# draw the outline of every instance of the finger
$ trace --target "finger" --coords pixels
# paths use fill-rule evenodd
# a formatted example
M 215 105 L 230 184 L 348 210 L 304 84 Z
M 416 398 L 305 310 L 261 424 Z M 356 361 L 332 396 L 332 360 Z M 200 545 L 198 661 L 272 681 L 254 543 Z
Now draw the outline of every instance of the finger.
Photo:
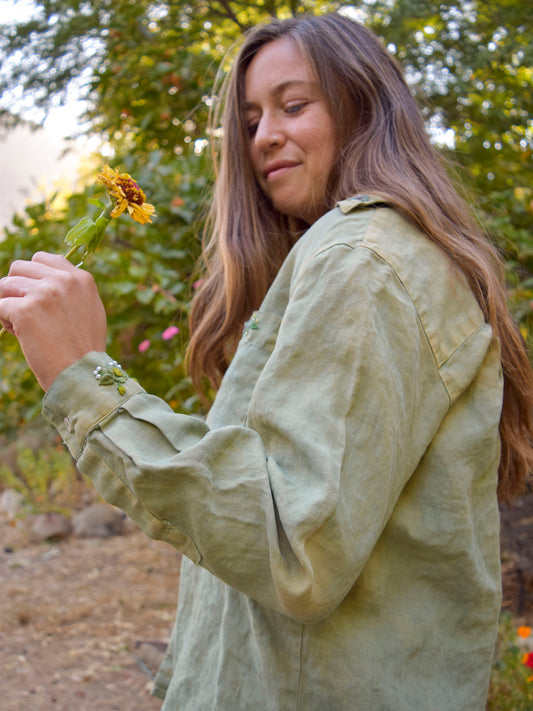
M 44 264 L 36 262 L 24 260 L 15 260 L 9 268 L 8 277 L 22 276 L 34 279 L 40 279 L 50 273 L 50 267 Z
M 35 280 L 36 279 L 22 276 L 11 276 L 0 279 L 0 299 L 3 299 L 7 297 L 22 297 L 26 296 L 35 284 Z
M 0 322 L 4 328 L 12 334 L 16 333 L 14 324 L 16 312 L 16 306 L 15 302 L 21 302 L 15 297 L 0 298 Z
M 76 268 L 71 262 L 60 255 L 39 251 L 33 255 L 31 262 L 48 266 L 57 269 L 68 271 L 74 270 Z
M 14 331 L 13 326 L 11 322 L 4 319 L 0 318 L 0 325 L 2 329 L 14 335 Z
M 43 252 L 36 252 L 30 261 L 24 260 L 15 260 L 11 265 L 9 272 L 9 276 L 26 276 L 35 279 L 41 279 L 47 276 L 53 275 L 55 271 L 64 271 L 71 272 L 77 268 L 62 256 Z

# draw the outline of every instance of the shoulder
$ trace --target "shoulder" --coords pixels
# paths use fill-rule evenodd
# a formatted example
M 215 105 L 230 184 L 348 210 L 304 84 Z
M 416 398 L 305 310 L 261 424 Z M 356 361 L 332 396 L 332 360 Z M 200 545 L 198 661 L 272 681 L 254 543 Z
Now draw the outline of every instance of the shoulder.
M 396 210 L 386 205 L 379 197 L 360 195 L 341 202 L 312 226 L 296 245 L 293 278 L 297 280 L 317 262 L 323 262 L 323 268 L 337 274 L 345 287 L 349 280 L 366 285 L 375 295 L 383 294 L 382 309 L 390 308 L 401 302 L 413 308 L 431 349 L 437 366 L 443 375 L 461 353 L 473 355 L 472 348 L 480 358 L 492 342 L 492 333 L 462 271 L 455 266 L 441 248 Z M 450 382 L 450 390 L 456 390 Z
M 296 270 L 309 259 L 314 259 L 335 247 L 343 247 L 354 250 L 362 248 L 372 252 L 378 257 L 389 264 L 392 269 L 407 282 L 416 281 L 417 275 L 430 275 L 435 271 L 451 267 L 451 262 L 441 249 L 411 223 L 397 210 L 386 204 L 381 198 L 370 195 L 357 195 L 342 201 L 312 225 L 297 243 L 294 249 L 295 266 Z
M 454 265 L 444 251 L 397 210 L 385 204 L 381 198 L 369 195 L 357 195 L 352 198 L 339 202 L 336 207 L 314 223 L 295 246 L 293 269 L 296 274 L 312 261 L 326 257 L 331 267 L 347 268 L 357 270 L 362 266 L 368 271 L 372 263 L 385 265 L 416 305 L 422 320 L 426 321 L 427 312 L 438 308 L 446 310 L 457 308 L 476 328 L 484 320 L 481 310 L 460 269 Z M 373 275 L 369 274 L 365 277 L 371 279 Z M 355 253 L 350 257 L 346 256 L 351 252 Z

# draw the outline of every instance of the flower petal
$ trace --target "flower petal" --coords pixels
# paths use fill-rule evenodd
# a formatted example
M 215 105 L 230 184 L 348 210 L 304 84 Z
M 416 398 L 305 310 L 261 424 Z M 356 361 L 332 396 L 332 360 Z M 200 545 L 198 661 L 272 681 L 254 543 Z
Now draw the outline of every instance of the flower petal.
M 111 217 L 118 217 L 127 209 L 128 213 L 133 219 L 141 224 L 145 224 L 152 221 L 151 218 L 155 216 L 155 210 L 154 206 L 145 202 L 145 194 L 129 174 L 125 173 L 122 174 L 106 165 L 102 169 L 98 175 L 96 181 L 104 184 L 108 193 L 110 200 L 116 204 L 111 213 Z
M 111 217 L 117 217 L 119 216 L 129 207 L 128 202 L 126 198 L 123 198 L 119 203 L 118 201 L 115 207 L 112 211 L 111 213 Z
M 166 341 L 169 340 L 179 333 L 179 328 L 175 326 L 170 326 L 166 329 L 165 329 L 161 335 L 162 339 Z

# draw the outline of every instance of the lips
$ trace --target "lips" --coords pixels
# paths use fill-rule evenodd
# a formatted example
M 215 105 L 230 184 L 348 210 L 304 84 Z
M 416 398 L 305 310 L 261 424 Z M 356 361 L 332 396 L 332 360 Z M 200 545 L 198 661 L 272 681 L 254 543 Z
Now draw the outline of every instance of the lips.
M 270 181 L 282 176 L 291 169 L 299 165 L 299 161 L 287 160 L 277 160 L 266 164 L 263 170 L 263 175 L 266 181 Z

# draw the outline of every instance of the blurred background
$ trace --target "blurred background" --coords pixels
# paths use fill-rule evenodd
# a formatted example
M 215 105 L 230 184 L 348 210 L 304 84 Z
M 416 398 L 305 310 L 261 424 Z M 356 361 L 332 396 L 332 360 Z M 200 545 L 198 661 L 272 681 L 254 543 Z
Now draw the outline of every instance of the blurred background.
M 195 264 L 199 254 L 199 233 L 212 179 L 208 145 L 217 138 L 208 134 L 207 123 L 216 68 L 249 27 L 272 16 L 339 11 L 371 27 L 403 65 L 407 78 L 422 105 L 429 134 L 448 160 L 460 190 L 470 196 L 480 220 L 505 257 L 510 302 L 525 338 L 529 340 L 533 313 L 532 248 L 533 193 L 530 174 L 533 142 L 531 11 L 522 0 L 431 2 L 424 0 L 361 0 L 357 3 L 285 0 L 215 0 L 159 2 L 120 0 L 64 0 L 0 2 L 0 272 L 4 274 L 13 258 L 30 256 L 36 249 L 64 252 L 64 235 L 84 214 L 97 215 L 87 198 L 104 196 L 93 180 L 104 163 L 134 176 L 158 212 L 155 223 L 141 226 L 124 217 L 113 221 L 103 246 L 85 265 L 96 275 L 109 315 L 109 352 L 149 389 L 186 413 L 201 410 L 182 365 L 186 340 L 188 307 L 195 282 Z M 5 444 L 19 438 L 22 424 L 38 425 L 41 394 L 26 366 L 15 338 L 3 338 L 0 353 L 0 436 Z M 163 337 L 173 325 L 173 338 Z
M 166 3 L 143 0 L 23 0 L 16 2 L 0 1 L 0 274 L 5 274 L 14 258 L 29 258 L 38 248 L 64 254 L 66 232 L 84 215 L 98 216 L 88 199 L 106 195 L 93 181 L 104 164 L 133 176 L 157 210 L 155 223 L 142 226 L 125 217 L 114 220 L 101 247 L 83 265 L 95 275 L 108 313 L 109 353 L 149 390 L 183 412 L 203 412 L 183 366 L 189 304 L 198 277 L 194 268 L 200 252 L 200 233 L 212 179 L 208 142 L 216 143 L 219 132 L 209 135 L 206 118 L 214 102 L 213 84 L 218 66 L 250 26 L 273 17 L 339 11 L 371 27 L 399 60 L 423 110 L 429 134 L 446 159 L 460 191 L 472 201 L 478 218 L 504 257 L 510 306 L 529 345 L 533 336 L 533 189 L 532 178 L 533 122 L 533 13 L 525 0 L 359 0 L 353 3 L 312 0 L 174 0 Z M 7 334 L 0 343 L 0 494 L 13 491 L 19 506 L 16 516 L 77 508 L 83 497 L 83 481 L 57 437 L 40 416 L 42 392 L 27 367 L 16 340 Z M 503 622 L 491 689 L 490 709 L 532 709 L 532 678 L 521 660 L 513 621 Z M 533 569 L 531 556 L 533 533 L 530 496 L 511 518 L 504 519 L 508 552 L 504 568 L 513 612 L 520 615 L 533 600 L 533 573 L 527 583 L 524 570 Z
M 135 177 L 157 209 L 157 222 L 142 227 L 125 218 L 114 221 L 102 249 L 85 264 L 97 277 L 109 315 L 109 351 L 148 388 L 187 412 L 200 408 L 181 364 L 187 336 L 187 315 L 199 250 L 199 232 L 212 178 L 208 152 L 207 115 L 213 101 L 212 88 L 217 66 L 247 28 L 272 16 L 340 11 L 373 28 L 400 62 L 423 108 L 428 130 L 450 163 L 460 190 L 470 196 L 480 220 L 506 258 L 510 302 L 524 335 L 529 340 L 533 300 L 531 273 L 533 201 L 531 166 L 533 139 L 531 11 L 522 0 L 431 2 L 424 0 L 361 0 L 355 3 L 284 0 L 215 0 L 159 2 L 120 0 L 83 1 L 64 0 L 0 2 L 0 210 L 0 272 L 5 273 L 11 260 L 42 248 L 62 253 L 64 233 L 84 214 L 97 214 L 86 198 L 103 194 L 93 183 L 98 170 L 106 163 Z M 10 439 L 40 411 L 40 391 L 27 370 L 14 338 L 4 338 L 0 355 L 0 434 Z M 180 332 L 168 341 L 160 336 L 171 325 Z

